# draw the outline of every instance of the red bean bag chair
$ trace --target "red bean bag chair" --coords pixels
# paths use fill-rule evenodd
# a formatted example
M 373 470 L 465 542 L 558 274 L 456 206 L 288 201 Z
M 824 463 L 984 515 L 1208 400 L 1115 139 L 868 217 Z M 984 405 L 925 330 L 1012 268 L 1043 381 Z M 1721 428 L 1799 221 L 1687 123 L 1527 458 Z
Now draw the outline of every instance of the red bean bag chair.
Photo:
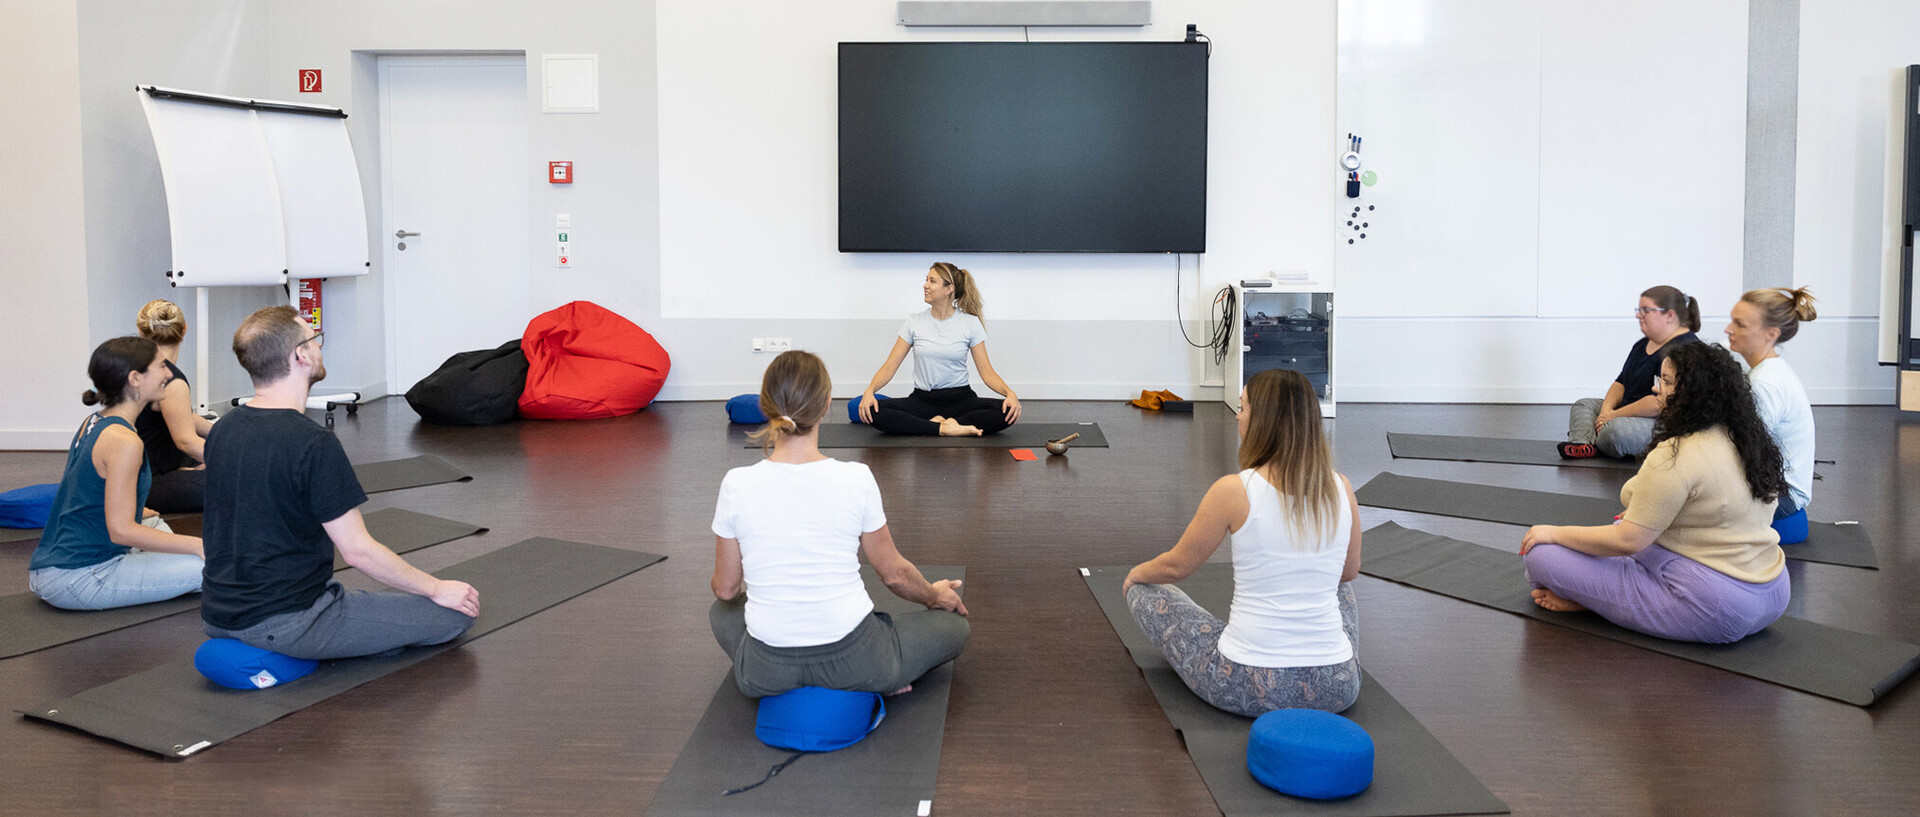
M 522 417 L 541 419 L 584 419 L 622 416 L 646 407 L 658 393 L 670 369 L 670 356 L 648 332 L 617 314 L 589 301 L 575 301 L 536 317 L 529 323 L 520 343 L 529 367 L 524 391 L 517 402 Z

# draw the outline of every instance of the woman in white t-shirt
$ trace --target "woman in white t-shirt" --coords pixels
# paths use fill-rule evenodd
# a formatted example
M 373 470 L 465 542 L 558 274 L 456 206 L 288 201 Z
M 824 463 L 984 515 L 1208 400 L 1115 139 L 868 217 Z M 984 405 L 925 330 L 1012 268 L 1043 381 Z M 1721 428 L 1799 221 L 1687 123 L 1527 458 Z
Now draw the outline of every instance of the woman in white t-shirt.
M 1796 336 L 1799 323 L 1816 320 L 1815 297 L 1804 287 L 1759 289 L 1746 292 L 1731 310 L 1731 320 L 1725 331 L 1729 349 L 1742 356 L 1749 368 L 1748 377 L 1759 416 L 1781 450 L 1789 490 L 1781 497 L 1774 516 L 1776 522 L 1804 510 L 1810 504 L 1815 452 L 1815 430 L 1810 401 L 1797 374 L 1775 348 Z
M 991 365 L 985 345 L 986 333 L 981 319 L 982 303 L 977 285 L 968 271 L 946 262 L 936 262 L 923 280 L 923 299 L 930 309 L 910 315 L 902 326 L 891 351 L 858 403 L 861 420 L 886 433 L 928 436 L 976 436 L 999 432 L 1019 420 L 1021 402 Z M 914 354 L 914 390 L 909 397 L 879 401 L 874 393 L 891 381 L 910 349 Z M 1005 398 L 999 402 L 979 397 L 970 387 L 966 361 L 970 355 L 984 383 Z
M 1315 391 L 1299 372 L 1276 369 L 1261 372 L 1249 380 L 1241 396 L 1239 461 L 1243 470 L 1215 481 L 1176 546 L 1130 571 L 1122 587 L 1134 619 L 1194 693 L 1217 708 L 1251 717 L 1282 708 L 1308 708 L 1340 712 L 1356 701 L 1361 682 L 1357 658 L 1357 610 L 1350 582 L 1358 575 L 1362 555 L 1357 503 L 1347 479 L 1334 471 Z M 1175 586 L 1207 561 L 1224 539 L 1231 539 L 1234 591 L 1229 618 L 1223 623 Z
M 712 525 L 717 544 L 710 621 L 717 641 L 733 661 L 739 690 L 750 697 L 770 696 L 804 686 L 886 693 L 906 692 L 914 680 L 959 655 L 970 633 L 956 580 L 930 582 L 897 550 L 888 528 L 877 483 L 866 464 L 828 459 L 818 450 L 818 427 L 830 406 L 831 382 L 824 364 L 810 352 L 792 351 L 777 356 L 763 376 L 759 407 L 771 419 L 755 436 L 770 451 L 762 462 L 730 470 L 723 480 Z M 859 572 L 862 552 L 891 593 L 930 609 L 896 616 L 876 611 Z

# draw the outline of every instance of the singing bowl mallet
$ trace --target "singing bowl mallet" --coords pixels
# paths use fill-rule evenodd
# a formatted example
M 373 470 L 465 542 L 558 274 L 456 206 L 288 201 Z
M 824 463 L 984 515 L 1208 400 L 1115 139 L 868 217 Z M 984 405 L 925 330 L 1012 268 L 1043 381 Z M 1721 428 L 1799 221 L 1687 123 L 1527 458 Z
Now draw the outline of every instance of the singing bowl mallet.
M 1052 455 L 1061 455 L 1066 453 L 1068 449 L 1068 443 L 1080 436 L 1077 432 L 1056 440 L 1052 440 L 1045 443 L 1046 450 Z

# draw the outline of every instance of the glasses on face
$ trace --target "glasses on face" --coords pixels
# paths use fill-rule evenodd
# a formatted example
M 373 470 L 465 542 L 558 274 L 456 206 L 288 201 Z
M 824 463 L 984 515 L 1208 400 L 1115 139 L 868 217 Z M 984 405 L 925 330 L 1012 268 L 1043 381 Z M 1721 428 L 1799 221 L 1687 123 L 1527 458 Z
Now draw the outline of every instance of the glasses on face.
M 1644 316 L 1653 313 L 1670 311 L 1669 309 L 1660 307 L 1637 307 L 1633 314 L 1637 317 Z
M 318 348 L 324 348 L 324 331 L 316 331 L 314 335 L 298 344 L 296 344 L 296 348 L 307 343 L 313 343 Z

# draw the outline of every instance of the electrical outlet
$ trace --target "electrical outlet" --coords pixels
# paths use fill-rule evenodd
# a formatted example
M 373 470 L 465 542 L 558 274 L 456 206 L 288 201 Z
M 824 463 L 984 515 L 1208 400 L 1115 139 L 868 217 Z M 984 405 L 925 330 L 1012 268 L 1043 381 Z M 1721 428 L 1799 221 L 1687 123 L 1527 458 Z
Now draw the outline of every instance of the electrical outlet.
M 752 351 L 757 353 L 765 351 L 766 347 L 766 342 L 764 338 L 753 338 L 751 342 Z
M 768 351 L 777 352 L 783 352 L 791 350 L 791 339 L 786 337 L 768 338 Z

